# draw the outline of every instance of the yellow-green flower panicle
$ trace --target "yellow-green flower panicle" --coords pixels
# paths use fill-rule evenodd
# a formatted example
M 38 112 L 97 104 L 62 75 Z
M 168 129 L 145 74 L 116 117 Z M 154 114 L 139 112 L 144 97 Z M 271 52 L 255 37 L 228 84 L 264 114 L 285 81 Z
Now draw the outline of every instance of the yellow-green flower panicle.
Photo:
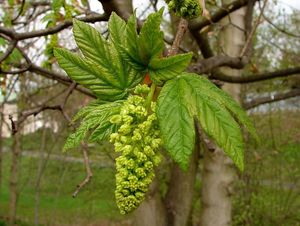
M 145 96 L 149 93 L 149 88 L 144 85 L 138 85 L 135 90 L 135 95 L 130 95 L 121 108 L 120 114 L 111 117 L 111 123 L 118 125 L 119 129 L 116 133 L 112 133 L 110 137 L 110 142 L 114 144 L 115 151 L 120 153 L 120 156 L 116 158 L 116 188 L 115 195 L 118 208 L 119 207 L 121 214 L 126 214 L 131 212 L 138 207 L 145 197 L 145 195 L 155 175 L 154 172 L 154 168 L 161 162 L 161 155 L 157 152 L 161 144 L 159 129 L 155 112 L 156 103 L 152 102 L 150 107 L 151 113 L 146 106 Z

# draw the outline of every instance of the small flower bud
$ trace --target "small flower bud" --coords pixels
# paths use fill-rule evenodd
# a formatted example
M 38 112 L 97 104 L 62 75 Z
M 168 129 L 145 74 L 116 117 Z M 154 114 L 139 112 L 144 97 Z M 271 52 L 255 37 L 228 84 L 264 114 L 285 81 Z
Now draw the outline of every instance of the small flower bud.
M 122 117 L 119 115 L 114 115 L 110 118 L 110 122 L 113 124 L 120 124 L 122 121 Z

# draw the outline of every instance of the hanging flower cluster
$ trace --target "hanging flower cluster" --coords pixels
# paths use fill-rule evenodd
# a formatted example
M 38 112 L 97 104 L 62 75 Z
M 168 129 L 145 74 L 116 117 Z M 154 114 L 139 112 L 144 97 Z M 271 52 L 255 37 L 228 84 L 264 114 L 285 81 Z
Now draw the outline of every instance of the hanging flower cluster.
M 126 214 L 132 211 L 138 207 L 140 203 L 144 200 L 145 194 L 154 177 L 154 167 L 158 165 L 161 160 L 161 156 L 158 152 L 161 142 L 158 124 L 155 112 L 156 103 L 151 101 L 148 104 L 145 98 L 148 94 L 150 90 L 146 85 L 138 85 L 135 90 L 135 95 L 130 95 L 121 108 L 119 115 L 112 116 L 110 122 L 119 126 L 118 132 L 110 134 L 110 142 L 114 144 L 115 151 L 120 153 L 121 155 L 116 158 L 116 188 L 115 195 L 118 206 L 122 214 Z

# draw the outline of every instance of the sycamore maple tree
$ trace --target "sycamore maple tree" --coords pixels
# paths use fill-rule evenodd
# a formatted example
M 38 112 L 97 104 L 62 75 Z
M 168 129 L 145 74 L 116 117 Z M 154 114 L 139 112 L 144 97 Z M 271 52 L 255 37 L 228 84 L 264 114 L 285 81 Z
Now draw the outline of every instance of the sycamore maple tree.
M 109 36 L 107 40 L 94 28 L 83 22 L 74 19 L 73 31 L 76 42 L 83 55 L 79 55 L 63 49 L 56 49 L 54 53 L 60 65 L 73 80 L 89 89 L 96 95 L 97 99 L 77 113 L 73 121 L 81 120 L 81 124 L 74 133 L 70 134 L 64 146 L 65 150 L 78 146 L 83 139 L 89 142 L 108 140 L 114 144 L 115 151 L 121 153 L 116 159 L 116 189 L 115 193 L 117 204 L 122 214 L 126 214 L 136 209 L 143 200 L 155 174 L 154 168 L 159 165 L 162 157 L 160 151 L 165 151 L 184 170 L 188 169 L 190 157 L 194 149 L 196 132 L 195 123 L 199 124 L 203 132 L 215 142 L 233 161 L 241 171 L 244 167 L 244 144 L 240 125 L 244 126 L 253 136 L 257 137 L 254 127 L 243 109 L 227 94 L 217 87 L 204 76 L 196 74 L 185 72 L 192 58 L 192 53 L 163 57 L 164 44 L 163 33 L 160 29 L 163 10 L 149 15 L 138 33 L 135 14 L 130 17 L 127 23 L 114 13 L 110 17 L 108 24 Z M 148 74 L 152 83 L 150 88 L 142 82 Z M 192 14 L 199 13 L 200 9 L 195 9 Z M 180 12 L 170 1 L 171 7 Z M 184 9 L 181 13 L 187 15 Z

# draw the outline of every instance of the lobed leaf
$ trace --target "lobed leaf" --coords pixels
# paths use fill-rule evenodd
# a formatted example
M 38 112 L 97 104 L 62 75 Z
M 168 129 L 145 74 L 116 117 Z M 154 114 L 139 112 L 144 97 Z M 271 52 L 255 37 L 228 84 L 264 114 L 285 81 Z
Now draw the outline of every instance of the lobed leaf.
M 152 59 L 161 55 L 164 49 L 163 33 L 160 29 L 160 25 L 162 19 L 163 7 L 159 12 L 150 14 L 145 22 L 142 27 L 138 38 L 138 42 L 139 54 L 140 58 L 144 65 L 148 65 L 151 60 Z
M 125 36 L 126 42 L 122 47 L 123 57 L 137 70 L 142 71 L 146 71 L 151 60 L 162 55 L 164 48 L 163 34 L 160 29 L 160 25 L 162 18 L 163 8 L 159 12 L 150 14 L 147 19 L 144 23 L 139 34 L 137 32 L 137 26 L 135 14 L 132 15 L 128 20 L 125 31 Z
M 194 122 L 193 117 L 190 113 L 189 105 L 188 107 L 187 102 L 187 97 L 185 96 L 186 90 L 186 85 L 177 79 L 173 79 L 166 83 L 163 87 L 159 96 L 157 103 L 157 115 L 159 123 L 162 138 L 166 149 L 170 156 L 184 169 L 188 169 L 190 154 L 191 156 L 195 143 L 195 137 Z
M 116 46 L 114 47 L 118 48 L 122 45 L 124 45 L 126 40 L 125 41 L 124 35 L 126 31 L 126 22 L 121 18 L 114 12 L 113 11 L 109 19 L 108 24 L 109 31 L 110 37 L 109 35 L 110 41 Z
M 106 67 L 112 63 L 107 55 L 108 45 L 107 41 L 103 39 L 101 35 L 96 29 L 81 21 L 73 19 L 73 33 L 77 44 L 85 58 L 98 65 L 100 65 Z
M 216 87 L 206 79 L 201 78 L 197 75 L 189 73 L 182 73 L 181 75 L 167 82 L 162 89 L 158 101 L 157 115 L 164 144 L 171 157 L 185 170 L 189 161 L 189 157 L 193 151 L 195 135 L 194 126 L 194 117 L 197 118 L 205 133 L 213 139 L 235 163 L 240 170 L 243 170 L 244 146 L 242 134 L 239 125 L 235 120 L 233 116 L 242 114 L 240 112 L 236 112 L 235 108 L 239 109 L 231 97 L 221 90 Z M 244 120 L 250 121 L 244 114 L 240 118 Z M 231 110 L 227 108 L 228 105 Z
M 151 61 L 149 65 L 149 69 L 151 80 L 155 82 L 157 84 L 161 84 L 161 83 L 176 77 L 178 75 L 186 69 L 190 62 L 193 54 L 192 53 L 189 53 L 185 54 L 180 54 L 166 58 L 156 58 Z
M 214 90 L 206 90 L 203 88 L 206 84 L 202 84 L 202 80 L 198 79 L 199 76 L 187 73 L 183 73 L 181 79 L 184 79 L 186 83 L 190 93 L 189 98 L 191 103 L 196 103 L 196 108 L 194 113 L 199 121 L 202 128 L 208 136 L 210 136 L 224 151 L 234 162 L 241 171 L 244 167 L 243 161 L 244 157 L 244 144 L 242 135 L 241 130 L 238 124 L 234 119 L 228 110 L 215 99 Z M 223 93 L 225 91 L 219 90 Z
M 57 59 L 59 64 L 67 73 L 73 80 L 91 90 L 100 99 L 112 101 L 124 98 L 127 94 L 126 87 L 122 87 L 118 80 L 112 77 L 107 70 L 99 65 L 96 65 L 87 60 L 83 59 L 77 55 L 66 50 L 60 49 L 55 49 L 54 54 Z
M 77 113 L 73 119 L 73 121 L 77 121 L 78 119 L 82 118 L 81 124 L 74 133 L 70 134 L 67 139 L 63 149 L 65 151 L 68 149 L 74 148 L 80 145 L 80 142 L 86 138 L 90 132 L 92 132 L 89 137 L 89 141 L 91 142 L 105 140 L 110 136 L 110 134 L 116 130 L 116 126 L 109 121 L 112 116 L 119 113 L 123 101 L 117 101 L 115 102 L 98 105 L 94 102 L 81 110 Z
M 130 16 L 127 22 L 126 28 L 125 31 L 125 37 L 126 43 L 121 46 L 123 54 L 123 58 L 133 67 L 137 70 L 141 71 L 145 70 L 145 66 L 140 58 L 139 53 L 138 43 L 138 39 L 137 26 L 135 12 L 134 14 Z
M 244 126 L 256 141 L 260 141 L 253 123 L 248 116 L 245 110 L 227 93 L 220 89 L 211 82 L 206 78 L 204 76 L 200 76 L 196 74 L 193 74 L 193 76 L 191 80 L 198 80 L 200 79 L 203 85 L 202 86 L 202 90 L 206 90 L 206 94 L 207 93 L 220 104 L 226 107 L 234 116 L 241 125 Z

